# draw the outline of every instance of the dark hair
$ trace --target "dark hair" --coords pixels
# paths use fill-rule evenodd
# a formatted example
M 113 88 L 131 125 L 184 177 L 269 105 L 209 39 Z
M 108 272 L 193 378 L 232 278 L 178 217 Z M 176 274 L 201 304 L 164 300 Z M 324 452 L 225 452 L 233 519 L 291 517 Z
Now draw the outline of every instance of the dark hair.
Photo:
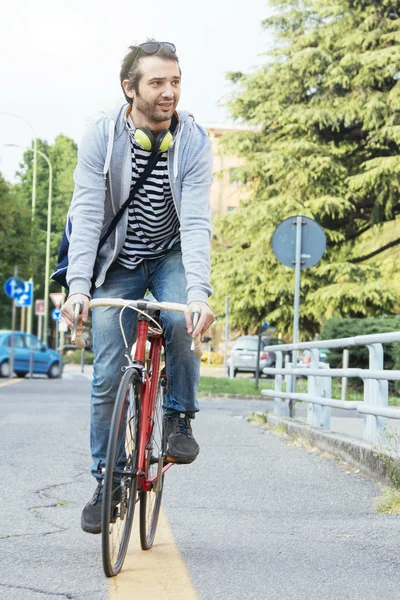
M 122 83 L 125 79 L 129 81 L 129 87 L 139 93 L 139 85 L 142 75 L 139 62 L 141 58 L 149 56 L 157 56 L 165 60 L 172 60 L 177 62 L 180 73 L 179 60 L 177 54 L 173 52 L 166 46 L 162 45 L 161 44 L 157 52 L 153 54 L 147 54 L 142 49 L 137 46 L 130 46 L 130 52 L 124 57 L 120 72 L 120 80 L 124 95 L 128 103 L 132 104 L 133 99 L 127 96 L 123 88 Z M 156 39 L 147 39 L 146 42 L 156 42 Z

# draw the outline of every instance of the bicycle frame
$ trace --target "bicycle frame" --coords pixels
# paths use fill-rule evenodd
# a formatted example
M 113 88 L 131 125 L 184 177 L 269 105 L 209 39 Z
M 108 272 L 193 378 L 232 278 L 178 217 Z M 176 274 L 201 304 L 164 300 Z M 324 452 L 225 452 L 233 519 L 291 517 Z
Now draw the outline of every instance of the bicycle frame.
M 141 395 L 141 417 L 139 454 L 138 463 L 138 488 L 146 491 L 151 491 L 152 487 L 158 476 L 157 475 L 150 479 L 146 479 L 145 474 L 146 473 L 145 464 L 146 457 L 145 452 L 152 430 L 154 409 L 160 376 L 160 371 L 161 355 L 163 344 L 163 339 L 161 334 L 151 333 L 151 344 L 149 356 L 149 360 L 151 365 L 151 376 L 144 366 L 146 358 L 146 343 L 148 335 L 149 326 L 149 322 L 143 318 L 138 318 L 137 339 L 133 365 L 140 365 L 142 374 Z M 172 466 L 172 462 L 162 467 L 161 476 Z
M 149 319 L 143 311 L 150 310 L 160 310 L 184 312 L 187 306 L 183 304 L 142 300 L 135 301 L 118 298 L 103 298 L 90 301 L 89 308 L 94 308 L 98 306 L 105 306 L 121 308 L 129 306 L 137 310 L 142 316 L 138 318 L 137 340 L 133 362 L 129 359 L 129 368 L 137 368 L 141 376 L 141 413 L 138 467 L 138 489 L 147 492 L 151 490 L 156 480 L 162 480 L 162 476 L 174 463 L 163 464 L 160 470 L 161 460 L 158 456 L 159 466 L 157 475 L 150 479 L 146 479 L 145 453 L 152 429 L 154 408 L 160 375 L 160 361 L 163 344 L 162 333 L 151 332 L 151 343 L 149 359 L 151 366 L 151 376 L 146 368 L 146 344 L 149 332 Z M 85 348 L 85 343 L 82 339 L 81 333 L 78 329 L 78 321 L 82 303 L 77 301 L 74 308 L 74 326 L 71 339 L 80 348 Z M 201 348 L 200 335 L 192 343 L 191 348 L 197 356 L 201 356 Z M 195 305 L 193 309 L 193 326 L 196 326 L 201 310 Z

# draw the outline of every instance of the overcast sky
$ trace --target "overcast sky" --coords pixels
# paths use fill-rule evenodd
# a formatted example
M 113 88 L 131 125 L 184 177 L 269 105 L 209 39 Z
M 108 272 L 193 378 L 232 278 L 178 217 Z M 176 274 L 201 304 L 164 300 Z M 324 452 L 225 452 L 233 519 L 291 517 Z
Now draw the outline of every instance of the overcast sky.
M 231 88 L 224 78 L 227 71 L 251 71 L 265 62 L 263 55 L 270 43 L 269 34 L 261 29 L 261 21 L 267 17 L 270 9 L 264 0 L 163 0 L 113 0 L 13 0 L 2 4 L 0 27 L 0 110 L 25 117 L 32 124 L 37 136 L 51 143 L 60 132 L 79 142 L 87 124 L 101 112 L 114 106 L 123 100 L 119 84 L 119 71 L 122 59 L 131 45 L 150 37 L 175 43 L 183 74 L 180 108 L 189 109 L 201 125 L 212 122 L 227 123 L 231 121 L 225 108 L 217 105 Z M 12 143 L 27 148 L 32 140 L 31 130 L 21 120 L 0 114 L 0 170 L 9 181 L 14 181 L 14 175 L 22 156 L 22 150 L 3 146 Z

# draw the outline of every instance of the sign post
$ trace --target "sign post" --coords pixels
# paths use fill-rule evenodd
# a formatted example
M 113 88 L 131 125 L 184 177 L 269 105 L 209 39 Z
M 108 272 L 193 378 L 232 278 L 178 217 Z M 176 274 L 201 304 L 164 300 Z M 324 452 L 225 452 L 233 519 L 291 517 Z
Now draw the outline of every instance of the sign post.
M 62 318 L 61 314 L 61 310 L 58 308 L 54 308 L 51 313 L 51 317 L 56 323 L 56 334 L 55 345 L 55 349 L 58 353 L 59 349 L 59 332 L 60 334 L 59 327 L 59 323 L 61 318 Z M 60 376 L 61 378 L 62 367 L 61 363 L 60 366 Z
M 40 340 L 44 341 L 42 340 L 43 326 L 43 318 L 45 314 L 45 303 L 44 299 L 40 299 L 35 301 L 35 314 L 38 318 L 38 329 L 37 336 Z
M 312 267 L 319 262 L 325 250 L 326 244 L 326 239 L 325 234 L 321 226 L 312 219 L 301 216 L 294 216 L 282 221 L 275 230 L 272 239 L 272 245 L 273 251 L 277 259 L 284 265 L 295 269 L 294 309 L 293 322 L 293 343 L 297 345 L 299 336 L 300 290 L 301 270 Z M 289 401 L 289 416 L 294 417 L 294 404 L 292 400 Z M 292 365 L 294 369 L 297 364 L 297 352 L 293 350 Z M 296 392 L 296 377 L 292 375 L 292 392 Z
M 229 376 L 228 355 L 229 332 L 229 315 L 230 301 L 230 297 L 226 295 L 225 320 L 225 331 L 224 354 L 224 372 L 225 376 Z M 233 377 L 233 375 L 230 376 Z
M 6 281 L 4 285 L 4 291 L 7 296 L 12 299 L 12 320 L 11 329 L 12 329 L 10 350 L 9 369 L 9 379 L 12 379 L 14 370 L 14 352 L 15 338 L 16 316 L 16 298 L 23 292 L 24 288 L 24 281 L 18 278 L 18 269 L 16 265 L 14 268 L 14 276 Z
M 56 321 L 56 335 L 55 348 L 57 352 L 60 345 L 59 336 L 60 333 L 59 322 L 61 318 L 61 313 L 60 309 L 65 299 L 66 295 L 64 292 L 59 292 L 57 293 L 53 293 L 49 294 L 50 298 L 55 306 L 56 308 L 52 311 L 51 315 L 52 319 Z M 60 371 L 61 373 L 61 368 Z
M 259 366 L 261 351 L 262 335 L 267 331 L 268 327 L 268 323 L 266 320 L 260 328 L 259 328 L 257 333 L 258 337 L 258 343 L 257 352 L 256 363 L 255 384 L 256 389 L 260 388 L 259 387 L 259 376 L 260 378 Z

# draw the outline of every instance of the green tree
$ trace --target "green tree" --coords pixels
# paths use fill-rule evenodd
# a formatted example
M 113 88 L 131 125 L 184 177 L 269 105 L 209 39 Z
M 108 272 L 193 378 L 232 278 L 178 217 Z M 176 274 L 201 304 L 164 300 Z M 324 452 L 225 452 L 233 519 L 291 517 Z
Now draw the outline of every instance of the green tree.
M 49 171 L 47 163 L 43 157 L 38 154 L 37 159 L 37 190 L 36 209 L 33 236 L 33 248 L 31 256 L 34 276 L 35 288 L 34 292 L 35 298 L 43 298 L 45 276 L 49 277 L 57 262 L 57 253 L 74 187 L 73 172 L 77 162 L 77 145 L 72 139 L 60 134 L 51 146 L 43 140 L 38 140 L 38 149 L 48 157 L 53 167 L 53 189 L 52 200 L 50 273 L 45 274 L 45 264 L 47 229 Z M 24 155 L 20 170 L 18 174 L 19 183 L 15 185 L 15 192 L 26 207 L 31 209 L 31 200 L 33 173 L 33 150 L 27 150 Z M 60 291 L 58 286 L 52 281 L 49 291 Z
M 14 265 L 18 266 L 19 271 L 18 274 L 21 278 L 29 278 L 29 268 L 31 252 L 31 214 L 24 203 L 18 198 L 10 184 L 8 184 L 0 173 L 0 220 L 1 224 L 0 233 L 0 280 L 2 284 L 0 288 L 0 328 L 6 328 L 7 329 L 11 327 L 11 301 L 5 294 L 3 288 L 4 282 L 14 274 Z
M 236 87 L 229 105 L 234 118 L 249 125 L 249 131 L 231 135 L 224 140 L 225 150 L 246 157 L 246 164 L 235 173 L 251 192 L 239 208 L 216 221 L 213 269 L 218 312 L 223 313 L 223 298 L 228 293 L 231 297 L 233 326 L 251 330 L 266 317 L 284 334 L 292 331 L 293 271 L 277 263 L 272 253 L 271 240 L 274 229 L 285 218 L 299 214 L 313 218 L 322 225 L 327 236 L 327 251 L 319 265 L 302 273 L 301 332 L 306 336 L 313 335 L 328 316 L 362 317 L 393 312 L 400 287 L 396 290 L 392 279 L 400 280 L 400 268 L 389 275 L 378 258 L 400 243 L 399 199 L 400 147 L 400 0 L 271 0 L 277 13 L 264 22 L 264 27 L 275 32 L 276 44 L 265 65 L 252 74 L 232 73 L 229 77 Z M 365 252 L 365 239 L 373 235 L 369 251 Z M 396 224 L 389 233 L 385 223 Z

